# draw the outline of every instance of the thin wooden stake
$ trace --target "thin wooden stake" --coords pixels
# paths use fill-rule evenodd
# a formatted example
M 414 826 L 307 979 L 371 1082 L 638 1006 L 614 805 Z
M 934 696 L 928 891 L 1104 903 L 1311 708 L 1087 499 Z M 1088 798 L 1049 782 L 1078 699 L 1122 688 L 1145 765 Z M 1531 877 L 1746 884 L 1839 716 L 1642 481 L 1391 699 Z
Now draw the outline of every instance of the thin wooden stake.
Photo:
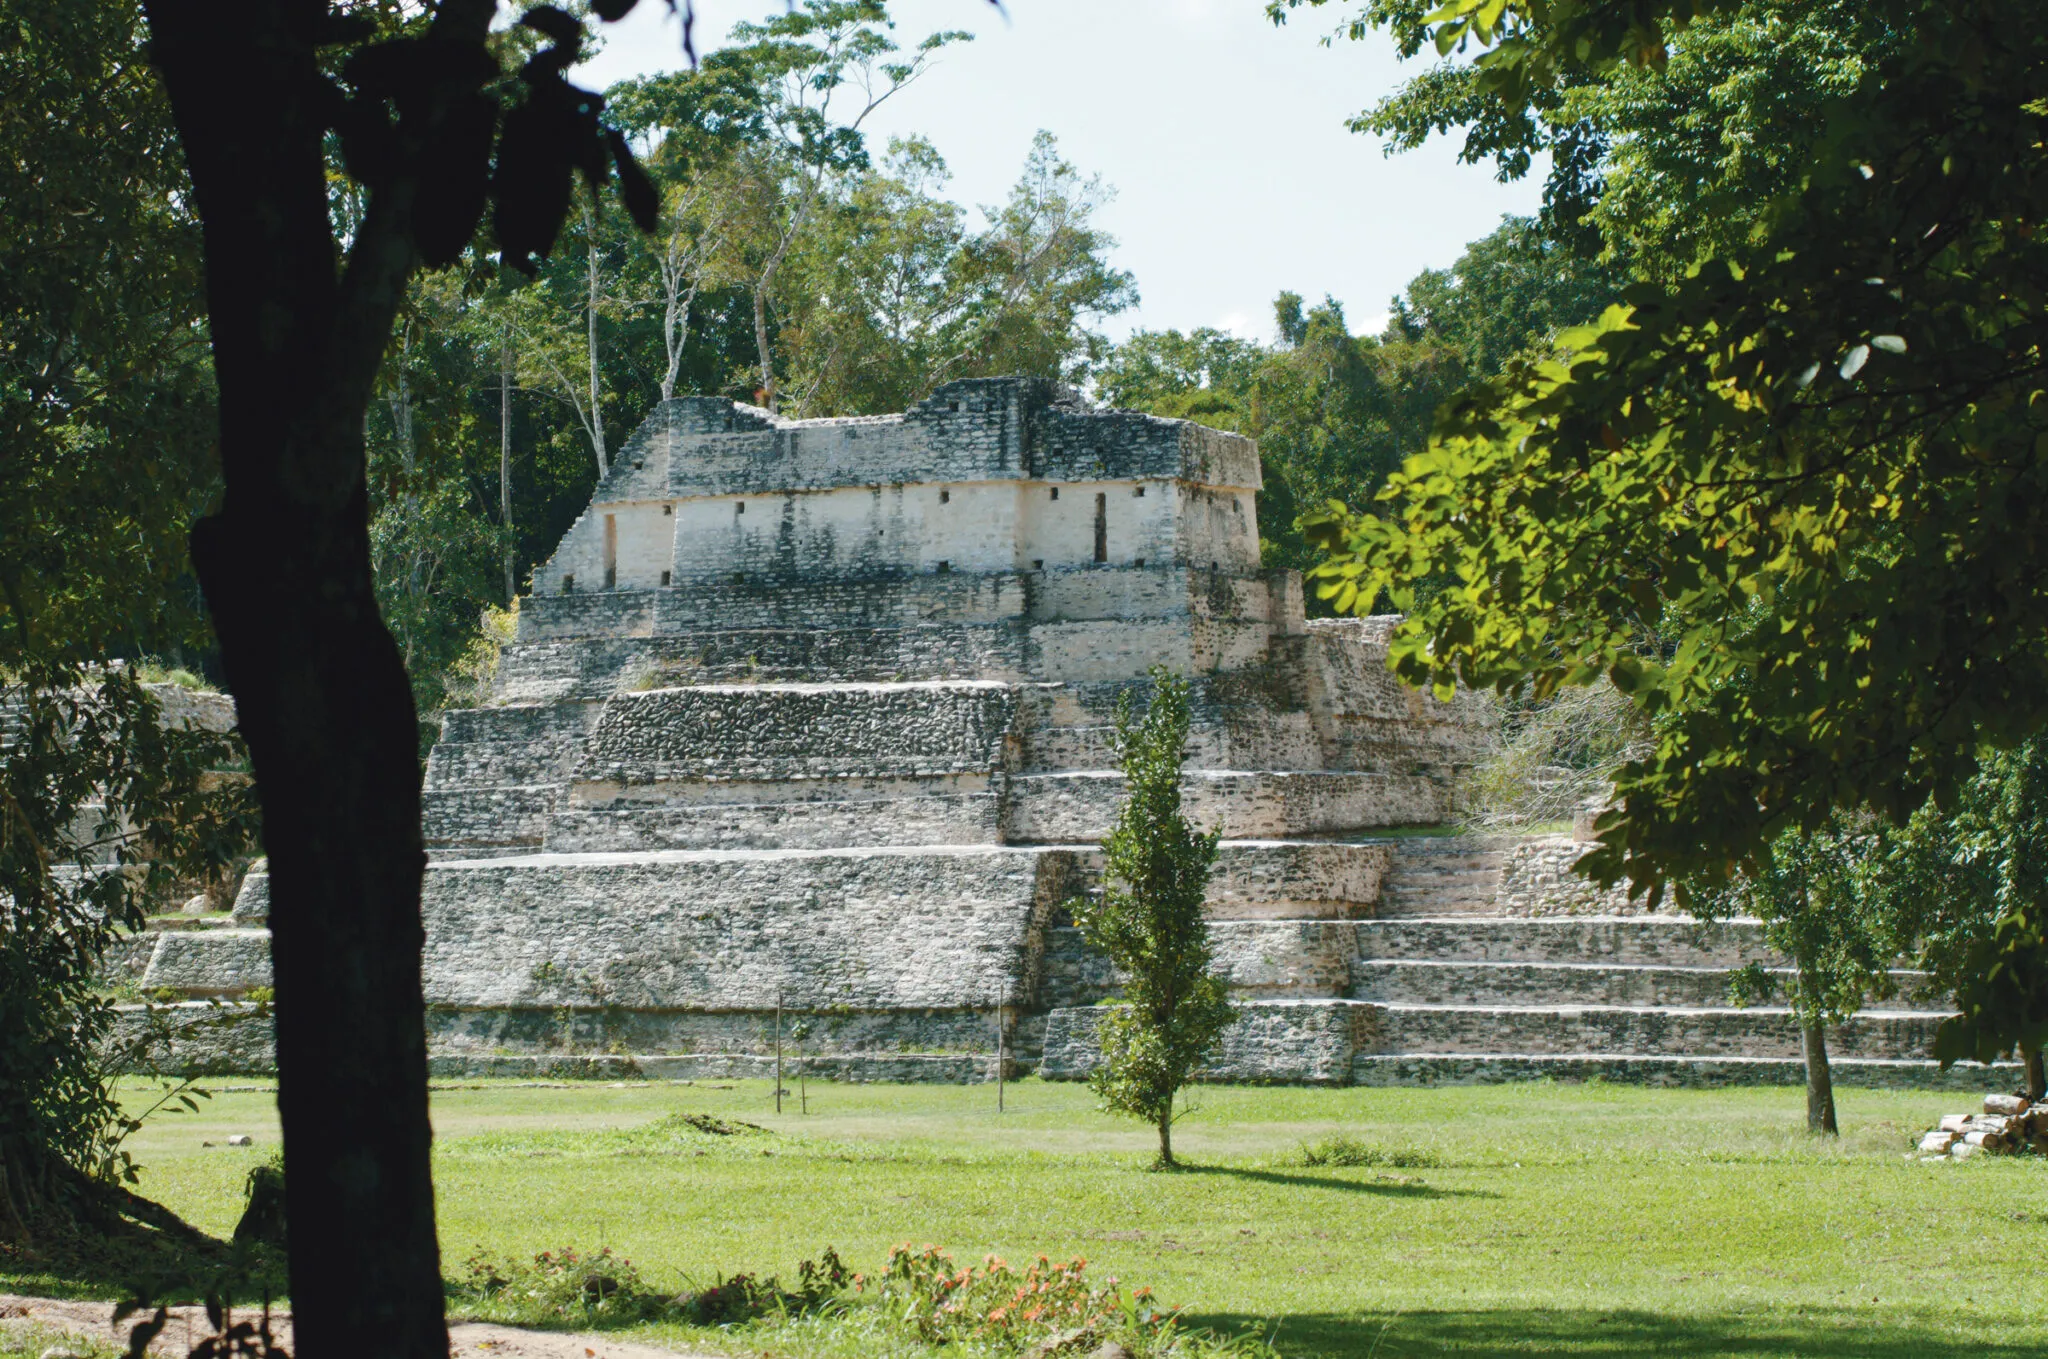
M 1005 1092 L 1005 1048 L 1004 1007 L 998 1005 L 996 1013 L 996 1058 L 999 1114 L 1004 1112 Z
M 775 1111 L 779 1115 L 782 1111 L 783 1077 L 782 1044 L 783 1007 L 781 991 L 778 991 L 775 1015 L 775 1070 L 774 1074 L 775 1096 Z

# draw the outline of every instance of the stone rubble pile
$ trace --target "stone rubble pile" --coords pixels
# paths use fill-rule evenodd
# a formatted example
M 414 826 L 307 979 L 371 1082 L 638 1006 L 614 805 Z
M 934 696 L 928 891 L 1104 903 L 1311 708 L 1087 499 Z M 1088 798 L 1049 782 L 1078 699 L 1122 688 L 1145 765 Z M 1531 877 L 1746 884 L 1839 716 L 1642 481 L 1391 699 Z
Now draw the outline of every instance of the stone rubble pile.
M 2048 1099 L 2036 1105 L 2020 1095 L 1993 1094 L 1985 1096 L 1982 1114 L 1952 1114 L 1942 1118 L 1937 1128 L 1926 1133 L 1917 1146 L 1925 1159 L 1964 1159 L 1981 1154 L 2015 1154 L 2029 1149 L 2048 1155 Z

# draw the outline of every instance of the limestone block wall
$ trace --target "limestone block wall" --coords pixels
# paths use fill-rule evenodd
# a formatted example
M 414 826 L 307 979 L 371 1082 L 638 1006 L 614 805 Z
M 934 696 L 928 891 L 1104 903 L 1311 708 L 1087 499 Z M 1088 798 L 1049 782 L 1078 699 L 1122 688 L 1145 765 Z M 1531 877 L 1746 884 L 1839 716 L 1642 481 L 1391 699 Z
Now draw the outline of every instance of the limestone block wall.
M 469 1018 L 443 1021 L 444 1033 L 496 1044 L 513 1031 L 539 1032 L 556 1009 L 630 1012 L 645 1033 L 741 1036 L 776 1007 L 852 1016 L 911 1032 L 916 1011 L 962 1011 L 1031 1003 L 1041 989 L 1046 921 L 1081 885 L 1074 856 L 1056 851 L 950 847 L 936 850 L 725 852 L 674 857 L 584 855 L 437 863 L 429 871 L 425 893 L 427 997 L 440 1012 Z
M 904 416 L 794 421 L 703 397 L 666 402 L 622 448 L 586 511 L 534 579 L 539 595 L 652 587 L 733 573 L 862 576 L 897 573 L 1006 572 L 1100 564 L 1143 566 L 1173 562 L 1242 571 L 1257 567 L 1258 542 L 1252 496 L 1260 484 L 1256 452 L 1244 438 L 1149 416 L 1084 410 L 1073 395 L 1026 381 L 955 382 Z
M 903 777 L 989 771 L 1003 766 L 1018 692 L 1002 682 L 970 680 L 913 683 L 752 686 L 700 685 L 621 695 L 604 705 L 576 774 L 579 781 L 652 782 L 668 778 L 788 778 L 806 775 Z

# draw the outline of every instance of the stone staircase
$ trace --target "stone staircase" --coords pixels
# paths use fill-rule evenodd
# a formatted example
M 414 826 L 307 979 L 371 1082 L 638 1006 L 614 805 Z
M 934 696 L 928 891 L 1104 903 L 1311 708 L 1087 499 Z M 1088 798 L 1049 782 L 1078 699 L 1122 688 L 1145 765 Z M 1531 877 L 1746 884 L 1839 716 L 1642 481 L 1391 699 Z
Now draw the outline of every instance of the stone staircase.
M 1509 852 L 1522 838 L 1505 836 L 1428 835 L 1404 837 L 1393 843 L 1391 865 L 1381 886 L 1376 915 L 1382 918 L 1430 918 L 1458 915 L 1485 915 L 1492 912 Z
M 1514 1079 L 1546 1074 L 1685 1084 L 1772 1083 L 1803 1078 L 1800 1036 L 1789 1009 L 1778 1006 L 1733 1007 L 1725 996 L 1729 970 L 1757 960 L 1784 976 L 1785 968 L 1764 947 L 1755 921 L 1707 925 L 1677 916 L 1512 919 L 1460 913 L 1431 918 L 1389 918 L 1358 923 L 1359 957 L 1353 966 L 1351 997 L 1374 1005 L 1371 1045 L 1355 1054 L 1350 1078 L 1359 1085 Z M 1828 1036 L 1838 1080 L 1864 1084 L 1947 1083 L 1928 1057 L 1943 1008 L 1914 997 L 1927 981 L 1923 973 L 1896 972 L 1901 996 L 1831 1029 Z M 1983 1076 L 1958 1069 L 1960 1083 L 1974 1086 Z
M 1566 837 L 1417 835 L 1374 841 L 1385 858 L 1374 901 L 1360 903 L 1347 920 L 1220 920 L 1214 928 L 1220 967 L 1232 978 L 1242 1017 L 1213 1071 L 1223 1078 L 1393 1085 L 1591 1078 L 1672 1085 L 1797 1084 L 1804 1079 L 1801 1035 L 1789 1009 L 1781 1005 L 1733 1006 L 1727 995 L 1729 973 L 1753 962 L 1789 979 L 1788 965 L 1769 951 L 1755 920 L 1705 924 L 1677 914 L 1631 914 L 1624 898 L 1593 896 L 1600 913 L 1584 913 L 1589 889 L 1557 871 L 1579 851 Z M 1827 1032 L 1835 1079 L 1844 1085 L 1973 1087 L 2006 1078 L 1969 1065 L 1942 1072 L 1931 1056 L 1934 1033 L 1946 1010 L 1918 971 L 1895 971 L 1898 994 Z M 1048 1076 L 1078 1076 L 1092 1066 L 1092 1013 L 1078 1006 L 1050 1012 L 1041 1069 Z M 1348 953 L 1342 982 L 1332 984 L 1331 953 Z

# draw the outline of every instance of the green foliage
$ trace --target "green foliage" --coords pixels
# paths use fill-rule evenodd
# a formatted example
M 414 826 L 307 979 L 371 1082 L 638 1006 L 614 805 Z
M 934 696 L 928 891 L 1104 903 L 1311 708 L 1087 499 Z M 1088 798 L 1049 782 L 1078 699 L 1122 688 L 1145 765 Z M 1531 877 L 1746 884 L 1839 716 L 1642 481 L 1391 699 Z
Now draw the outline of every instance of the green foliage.
M 1270 347 L 1209 330 L 1137 333 L 1113 351 L 1096 373 L 1098 391 L 1107 403 L 1237 431 L 1259 440 L 1265 482 L 1258 508 L 1266 565 L 1308 569 L 1316 558 L 1295 523 L 1301 512 L 1334 501 L 1369 501 L 1406 456 L 1425 445 L 1436 408 L 1470 382 L 1493 375 L 1510 356 L 1547 347 L 1557 328 L 1593 319 L 1614 298 L 1619 284 L 1613 271 L 1572 256 L 1528 219 L 1507 218 L 1495 232 L 1471 245 L 1450 269 L 1422 272 L 1393 303 L 1388 325 L 1381 336 L 1351 335 L 1342 307 L 1332 299 L 1309 308 L 1292 292 L 1275 299 L 1277 342 Z
M 872 1281 L 877 1301 L 918 1339 L 931 1344 L 971 1343 L 999 1354 L 1016 1354 L 1035 1346 L 1079 1352 L 1114 1342 L 1135 1356 L 1248 1352 L 1263 1348 L 1254 1344 L 1219 1342 L 1218 1336 L 1184 1330 L 1177 1311 L 1162 1310 L 1152 1301 L 1149 1287 L 1125 1291 L 1114 1277 L 1099 1285 L 1086 1277 L 1087 1260 L 1079 1257 L 1061 1263 L 1041 1254 L 1019 1271 L 992 1253 L 978 1266 L 957 1266 L 949 1254 L 929 1245 L 917 1250 L 904 1243 L 892 1249 L 885 1269 Z M 868 1281 L 856 1275 L 856 1290 L 865 1291 Z
M 206 345 L 198 228 L 166 99 L 146 60 L 139 10 L 116 0 L 50 6 L 31 0 L 3 0 L 0 11 L 0 294 L 0 667 L 12 666 L 16 650 L 85 663 L 135 651 L 192 652 L 206 645 L 185 551 L 186 534 L 217 488 L 212 376 Z
M 1730 996 L 1739 1004 L 1770 1003 L 1781 994 L 1803 1029 L 1841 1023 L 1872 999 L 1889 996 L 1896 990 L 1890 973 L 1904 942 L 1873 903 L 1874 837 L 1867 829 L 1835 824 L 1819 832 L 1784 831 L 1738 878 L 1693 893 L 1694 912 L 1706 921 L 1747 916 L 1761 921 L 1766 944 L 1795 963 L 1788 983 L 1755 963 L 1731 975 Z
M 1918 939 L 1921 957 L 1936 989 L 1953 997 L 1958 1013 L 1942 1023 L 1935 1051 L 1945 1064 L 1968 1058 L 1987 1063 L 2016 1051 L 2032 1060 L 2048 1040 L 2048 739 L 2036 736 L 2013 750 L 1987 752 L 1981 770 L 1948 806 L 1925 805 L 1902 827 L 1885 835 L 1880 877 L 1884 910 Z
M 103 953 L 119 932 L 141 928 L 148 904 L 180 877 L 217 873 L 249 846 L 257 813 L 248 779 L 218 772 L 240 761 L 239 743 L 228 737 L 164 726 L 156 701 L 127 668 L 84 673 L 76 668 L 29 665 L 0 702 L 0 911 L 0 1232 L 19 1238 L 97 1210 L 93 1185 L 133 1181 L 136 1172 L 119 1145 L 135 1125 L 115 1104 L 102 1051 L 113 1024 L 112 1003 L 101 991 Z
M 480 1249 L 464 1260 L 462 1274 L 451 1289 L 456 1302 L 491 1318 L 538 1326 L 585 1326 L 628 1323 L 662 1316 L 670 1309 L 668 1297 L 648 1287 L 631 1260 L 604 1246 L 591 1253 L 568 1249 L 536 1252 L 530 1259 L 502 1258 Z
M 1401 1169 L 1432 1168 L 1443 1164 L 1442 1159 L 1430 1152 L 1412 1148 L 1388 1148 L 1369 1143 L 1345 1134 L 1338 1134 L 1301 1146 L 1300 1164 L 1309 1168 L 1332 1167 L 1381 1167 Z
M 1893 821 L 1970 777 L 1979 745 L 2013 746 L 2048 719 L 2048 599 L 2034 589 L 2048 511 L 2048 421 L 2038 397 L 2048 250 L 2033 224 L 2047 211 L 2038 74 L 2048 40 L 2001 23 L 1997 6 L 1899 2 L 1881 11 L 1907 42 L 1870 54 L 1852 93 L 1831 100 L 1787 194 L 1762 209 L 1745 247 L 1668 283 L 1636 283 L 1597 326 L 1564 335 L 1561 359 L 1512 367 L 1445 410 L 1430 448 L 1390 481 L 1373 516 L 1332 509 L 1312 529 L 1332 553 L 1317 588 L 1338 609 L 1370 609 L 1380 597 L 1415 613 L 1395 636 L 1395 666 L 1410 681 L 1550 691 L 1606 674 L 1658 723 L 1657 749 L 1619 772 L 1618 803 L 1586 864 L 1600 880 L 1659 891 L 1664 880 L 1717 881 L 1789 827 L 1820 831 L 1836 807 L 1868 802 Z M 1605 29 L 1622 6 L 1574 5 L 1550 23 L 1515 8 L 1482 85 L 1490 109 L 1517 116 L 1569 76 L 1618 72 L 1657 28 Z M 1449 575 L 1454 584 L 1424 598 L 1417 586 Z M 1648 23 L 1671 8 L 1628 8 Z
M 1090 1081 L 1109 1109 L 1151 1122 L 1160 1130 L 1160 1164 L 1174 1165 L 1170 1139 L 1176 1096 L 1203 1063 L 1234 1016 L 1223 983 L 1208 971 L 1213 958 L 1203 906 L 1220 832 L 1200 833 L 1181 811 L 1180 771 L 1190 723 L 1187 681 L 1155 666 L 1152 699 L 1141 721 L 1136 717 L 1131 690 L 1120 695 L 1113 739 L 1127 795 L 1107 841 L 1103 886 L 1099 897 L 1072 903 L 1074 919 L 1089 943 L 1106 954 L 1124 978 L 1123 1000 L 1102 1010 L 1096 1029 L 1103 1058 Z

